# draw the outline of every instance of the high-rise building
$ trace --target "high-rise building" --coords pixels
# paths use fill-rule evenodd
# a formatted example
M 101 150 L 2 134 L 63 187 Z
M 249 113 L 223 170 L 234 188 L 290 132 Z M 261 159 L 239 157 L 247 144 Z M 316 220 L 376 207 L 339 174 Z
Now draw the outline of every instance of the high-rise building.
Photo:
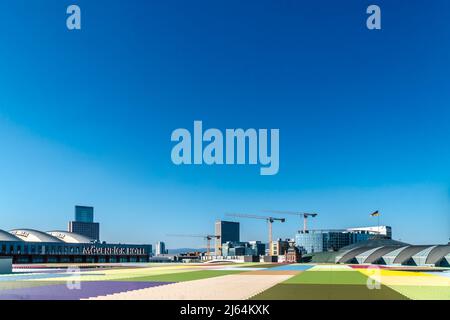
M 75 221 L 79 222 L 92 223 L 94 222 L 94 209 L 93 207 L 81 206 L 75 206 Z
M 166 247 L 164 242 L 159 241 L 159 242 L 156 243 L 155 250 L 155 255 L 157 256 L 166 254 L 169 252 L 166 249 Z
M 94 222 L 94 208 L 92 207 L 79 206 L 75 206 L 75 221 L 70 221 L 68 227 L 68 231 L 82 235 L 87 237 L 93 240 L 100 241 L 100 228 L 99 223 Z
M 222 244 L 229 242 L 240 242 L 240 226 L 239 222 L 234 222 L 217 220 L 215 224 L 215 235 L 220 237 L 216 239 L 215 248 L 215 255 L 222 255 Z

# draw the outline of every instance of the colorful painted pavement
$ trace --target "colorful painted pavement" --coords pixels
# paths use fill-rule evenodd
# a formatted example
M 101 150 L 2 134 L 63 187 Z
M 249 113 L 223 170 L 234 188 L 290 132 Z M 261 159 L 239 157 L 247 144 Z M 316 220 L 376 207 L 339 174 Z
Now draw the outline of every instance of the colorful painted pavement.
M 77 300 L 123 292 L 131 291 L 168 284 L 169 283 L 153 282 L 131 282 L 106 281 L 102 282 L 82 282 L 78 288 L 75 283 L 63 284 L 58 284 L 37 286 L 25 288 L 19 288 L 0 291 L 0 299 L 5 300 Z
M 328 299 L 347 300 L 396 299 L 439 299 L 450 300 L 450 270 L 441 270 L 433 268 L 389 267 L 376 268 L 369 266 L 296 264 L 286 265 L 245 263 L 224 265 L 202 264 L 148 264 L 136 266 L 121 266 L 116 268 L 82 269 L 78 272 L 67 272 L 62 269 L 49 270 L 47 266 L 42 266 L 42 270 L 34 269 L 29 273 L 22 272 L 9 275 L 0 275 L 0 299 L 60 300 L 99 299 L 138 299 L 233 300 L 301 300 Z

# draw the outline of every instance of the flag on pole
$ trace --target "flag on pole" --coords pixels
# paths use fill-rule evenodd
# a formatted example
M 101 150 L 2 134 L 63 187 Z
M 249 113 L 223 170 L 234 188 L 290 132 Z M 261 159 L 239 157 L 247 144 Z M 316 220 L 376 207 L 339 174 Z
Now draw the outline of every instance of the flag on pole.
M 380 214 L 378 210 L 369 215 L 372 217 L 376 217 L 380 216 Z

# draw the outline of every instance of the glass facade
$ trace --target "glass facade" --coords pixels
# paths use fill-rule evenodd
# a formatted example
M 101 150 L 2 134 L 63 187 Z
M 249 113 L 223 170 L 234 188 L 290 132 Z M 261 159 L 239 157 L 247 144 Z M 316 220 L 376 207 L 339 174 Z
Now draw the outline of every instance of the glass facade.
M 68 231 L 71 232 L 76 233 L 97 241 L 100 241 L 99 228 L 100 230 L 99 223 L 94 223 L 94 208 L 85 206 L 75 206 L 75 221 L 70 221 Z
M 295 239 L 296 246 L 299 248 L 301 252 L 306 253 L 312 253 L 323 252 L 324 250 L 324 234 L 319 232 L 309 232 L 305 233 L 301 232 L 296 234 Z
M 338 232 L 327 232 L 329 233 L 324 233 L 323 241 L 324 241 L 323 245 L 324 251 L 336 251 L 344 247 L 353 243 L 352 240 L 352 234 L 350 233 Z
M 75 221 L 79 222 L 92 223 L 94 222 L 94 209 L 93 207 L 79 206 L 75 206 Z
M 356 243 L 368 240 L 372 235 L 367 232 L 331 231 L 320 231 L 311 230 L 306 233 L 302 232 L 297 233 L 295 237 L 295 243 L 302 253 L 307 254 L 329 251 L 337 251 L 346 246 Z
M 69 232 L 71 232 L 82 235 L 94 240 L 99 241 L 100 241 L 99 232 L 99 223 L 90 223 L 74 221 L 70 221 L 69 224 Z
M 256 256 L 260 256 L 265 255 L 266 246 L 265 244 L 260 242 L 261 241 L 250 241 L 248 243 L 252 250 L 252 255 Z
M 222 245 L 222 256 L 226 257 L 241 256 L 257 256 L 264 255 L 265 251 L 265 245 L 259 241 L 252 241 L 250 242 L 227 242 Z
M 155 248 L 155 255 L 162 255 L 167 254 L 167 252 L 166 248 L 165 243 L 160 241 L 161 242 L 157 242 Z
M 28 242 L 29 243 L 19 242 L 0 242 L 0 256 L 12 256 L 14 263 L 53 263 L 94 262 L 98 263 L 105 262 L 148 262 L 152 249 L 152 245 L 102 244 L 78 244 L 64 243 L 60 244 L 50 243 Z
M 240 242 L 240 226 L 239 222 L 221 221 L 216 221 L 215 228 L 215 235 L 220 236 L 220 238 L 216 240 L 215 251 L 217 255 L 221 255 L 221 246 L 227 242 Z

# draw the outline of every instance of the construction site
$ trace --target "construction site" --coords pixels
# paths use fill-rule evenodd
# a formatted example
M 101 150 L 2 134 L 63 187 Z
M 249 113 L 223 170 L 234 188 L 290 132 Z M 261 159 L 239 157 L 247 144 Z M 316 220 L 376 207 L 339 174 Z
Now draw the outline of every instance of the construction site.
M 66 259 L 50 262 L 13 264 L 7 253 L 0 257 L 0 300 L 220 300 L 321 300 L 326 299 L 349 300 L 403 300 L 450 299 L 450 245 L 411 245 L 392 239 L 392 228 L 385 226 L 365 227 L 340 230 L 326 230 L 310 229 L 310 219 L 318 217 L 318 213 L 301 213 L 282 211 L 266 211 L 267 215 L 229 213 L 224 216 L 237 221 L 216 220 L 214 232 L 202 234 L 170 234 L 168 238 L 190 238 L 207 247 L 205 251 L 187 252 L 174 255 L 176 259 L 170 260 L 164 245 L 161 241 L 157 245 L 158 254 L 153 257 L 147 252 L 145 259 L 159 258 L 158 263 L 143 261 L 105 261 L 100 249 L 98 260 L 70 262 L 70 253 L 58 252 Z M 281 239 L 273 237 L 279 223 L 288 223 L 287 216 L 300 217 L 300 229 L 292 239 Z M 267 240 L 242 241 L 240 233 L 241 218 L 243 224 L 252 222 L 267 230 Z M 18 239 L 40 237 L 48 242 L 51 236 L 30 230 L 27 237 L 24 232 L 0 233 L 2 247 L 17 242 L 21 246 L 27 241 Z M 66 232 L 67 241 L 73 238 L 73 234 Z M 81 247 L 84 243 L 74 244 Z M 298 219 L 292 220 L 298 225 Z
M 324 263 L 374 265 L 418 266 L 450 267 L 450 244 L 422 245 L 413 245 L 392 239 L 392 227 L 378 224 L 377 226 L 340 229 L 308 229 L 308 221 L 312 218 L 316 218 L 318 213 L 266 210 L 267 215 L 261 215 L 238 213 L 226 213 L 226 217 L 237 221 L 230 221 L 218 220 L 215 224 L 215 232 L 202 235 L 179 234 L 167 235 L 171 237 L 182 237 L 204 239 L 206 247 L 206 252 L 199 252 L 178 256 L 178 261 L 192 262 L 199 261 L 211 263 L 218 262 L 257 263 Z M 266 223 L 267 233 L 267 240 L 241 241 L 240 230 L 240 220 L 258 220 Z M 300 218 L 301 228 L 292 238 L 273 238 L 274 226 L 278 223 L 287 223 L 287 216 L 295 216 Z M 377 217 L 380 213 L 376 211 L 370 215 Z

